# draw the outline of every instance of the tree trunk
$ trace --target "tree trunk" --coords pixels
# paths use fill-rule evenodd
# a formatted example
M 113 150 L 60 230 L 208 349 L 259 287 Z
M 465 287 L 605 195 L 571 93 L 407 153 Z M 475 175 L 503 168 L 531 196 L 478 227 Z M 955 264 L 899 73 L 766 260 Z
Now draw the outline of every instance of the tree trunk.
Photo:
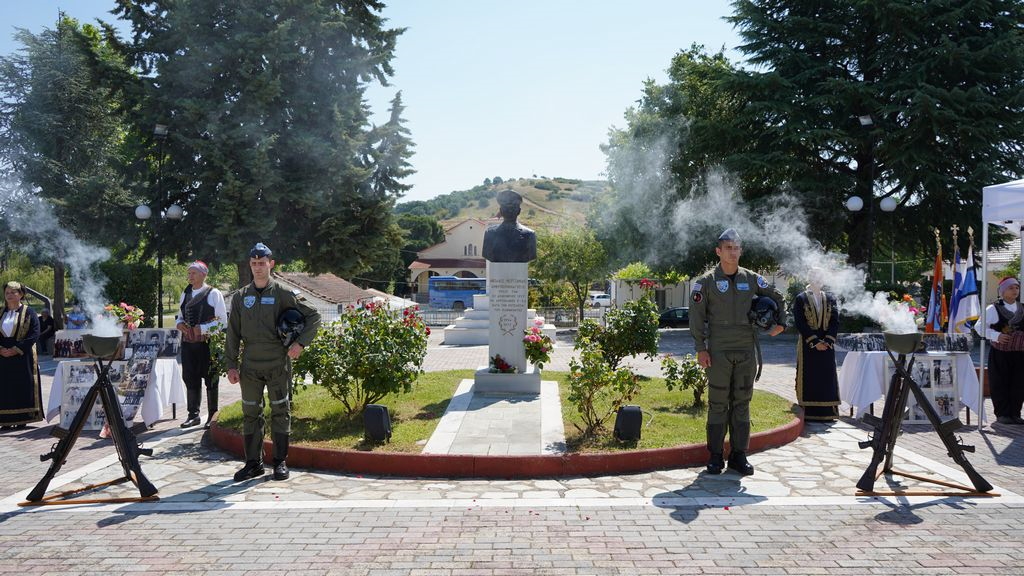
M 55 330 L 63 329 L 65 325 L 64 320 L 64 312 L 66 305 L 64 298 L 65 288 L 65 267 L 64 263 L 58 260 L 54 260 L 53 265 L 54 276 L 52 302 L 53 308 L 51 313 L 55 326 Z
M 238 287 L 241 288 L 252 282 L 252 275 L 248 259 L 247 260 L 236 263 L 238 282 Z

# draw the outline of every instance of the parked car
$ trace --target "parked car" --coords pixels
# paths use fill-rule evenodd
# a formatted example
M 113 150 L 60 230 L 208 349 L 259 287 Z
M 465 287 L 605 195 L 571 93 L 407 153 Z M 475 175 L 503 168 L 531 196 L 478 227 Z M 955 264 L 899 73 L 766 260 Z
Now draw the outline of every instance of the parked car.
M 589 305 L 592 307 L 611 307 L 611 297 L 609 294 L 601 293 L 599 294 L 594 294 L 590 296 Z
M 659 316 L 659 328 L 673 328 L 688 327 L 689 323 L 689 311 L 688 307 L 677 307 L 666 310 Z

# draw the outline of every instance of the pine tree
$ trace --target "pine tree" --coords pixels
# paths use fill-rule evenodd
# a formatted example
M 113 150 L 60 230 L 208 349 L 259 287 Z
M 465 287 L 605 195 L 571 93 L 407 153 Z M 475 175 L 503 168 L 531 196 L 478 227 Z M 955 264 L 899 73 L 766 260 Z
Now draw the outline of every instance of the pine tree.
M 186 209 L 186 217 L 175 228 L 173 249 L 183 256 L 238 263 L 240 280 L 248 278 L 246 252 L 258 240 L 270 245 L 279 261 L 302 260 L 309 271 L 349 275 L 369 267 L 374 254 L 395 240 L 389 209 L 404 190 L 397 182 L 399 175 L 374 181 L 375 167 L 366 163 L 366 149 L 374 140 L 364 96 L 368 82 L 386 83 L 399 29 L 384 29 L 380 1 L 213 0 L 206 2 L 170 3 L 147 0 L 122 0 L 118 12 L 133 23 L 134 41 L 127 49 L 145 76 L 139 99 L 139 125 L 167 124 L 170 130 L 163 169 L 165 193 L 154 201 L 163 206 L 175 201 Z

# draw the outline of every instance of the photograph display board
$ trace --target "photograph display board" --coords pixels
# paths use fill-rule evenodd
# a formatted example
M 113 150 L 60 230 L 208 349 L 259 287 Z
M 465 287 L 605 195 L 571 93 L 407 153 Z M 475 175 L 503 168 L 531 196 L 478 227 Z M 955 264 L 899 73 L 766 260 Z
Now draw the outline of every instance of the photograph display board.
M 86 354 L 83 345 L 82 336 L 90 332 L 89 330 L 81 329 L 76 330 L 66 329 L 64 330 L 58 330 L 55 334 L 53 346 L 53 356 L 55 359 L 70 358 L 85 358 Z
M 156 357 L 163 358 L 173 358 L 177 356 L 180 350 L 181 334 L 177 329 L 139 329 L 128 332 L 126 347 L 126 358 L 130 358 L 137 350 L 156 350 Z
M 930 400 L 938 415 L 943 420 L 951 419 L 958 416 L 961 409 L 954 357 L 950 354 L 915 355 L 910 375 L 914 381 L 918 383 L 926 397 Z M 924 412 L 919 406 L 914 395 L 909 395 L 907 403 L 908 410 L 903 421 L 909 424 L 930 422 Z M 887 373 L 891 376 L 893 369 L 891 360 L 887 359 L 886 364 Z
M 155 344 L 141 344 L 131 350 L 130 359 L 125 361 L 113 361 L 108 376 L 115 390 L 125 422 L 133 421 L 140 408 L 147 389 L 153 380 L 159 346 Z M 94 362 L 90 361 L 66 362 L 61 364 L 63 371 L 63 396 L 61 402 L 60 427 L 68 429 L 89 389 L 95 383 L 97 376 Z M 85 430 L 101 430 L 106 419 L 98 398 L 84 426 Z

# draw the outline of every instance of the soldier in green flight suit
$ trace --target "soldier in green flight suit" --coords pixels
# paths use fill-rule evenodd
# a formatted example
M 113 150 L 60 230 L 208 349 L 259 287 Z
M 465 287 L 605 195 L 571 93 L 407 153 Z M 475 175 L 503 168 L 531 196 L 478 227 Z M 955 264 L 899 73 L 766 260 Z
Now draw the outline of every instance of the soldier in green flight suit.
M 271 249 L 259 242 L 249 252 L 253 282 L 234 293 L 232 298 L 226 334 L 225 351 L 228 381 L 233 384 L 241 384 L 243 411 L 243 426 L 245 466 L 234 475 L 235 482 L 262 476 L 265 472 L 263 461 L 264 415 L 264 388 L 270 400 L 274 465 L 273 476 L 274 480 L 285 480 L 290 476 L 286 463 L 290 431 L 290 390 L 292 375 L 291 361 L 299 357 L 303 349 L 311 343 L 320 325 L 320 314 L 295 293 L 272 280 L 270 274 L 274 264 Z M 297 309 L 305 318 L 304 327 L 295 341 L 286 348 L 279 333 L 278 322 L 282 312 L 290 308 Z M 239 363 L 239 351 L 244 341 Z
M 754 474 L 753 466 L 746 459 L 750 433 L 750 405 L 758 362 L 756 355 L 756 329 L 748 318 L 753 298 L 766 295 L 778 304 L 778 310 L 784 310 L 784 296 L 758 274 L 738 265 L 742 250 L 738 233 L 730 227 L 720 235 L 716 249 L 719 264 L 696 279 L 693 284 L 690 309 L 690 329 L 695 342 L 698 362 L 708 373 L 708 389 L 707 447 L 711 455 L 706 471 L 712 474 L 721 474 L 725 465 L 723 457 L 725 436 L 729 432 L 731 448 L 728 467 L 743 475 Z M 767 332 L 772 337 L 784 331 L 781 320 Z

